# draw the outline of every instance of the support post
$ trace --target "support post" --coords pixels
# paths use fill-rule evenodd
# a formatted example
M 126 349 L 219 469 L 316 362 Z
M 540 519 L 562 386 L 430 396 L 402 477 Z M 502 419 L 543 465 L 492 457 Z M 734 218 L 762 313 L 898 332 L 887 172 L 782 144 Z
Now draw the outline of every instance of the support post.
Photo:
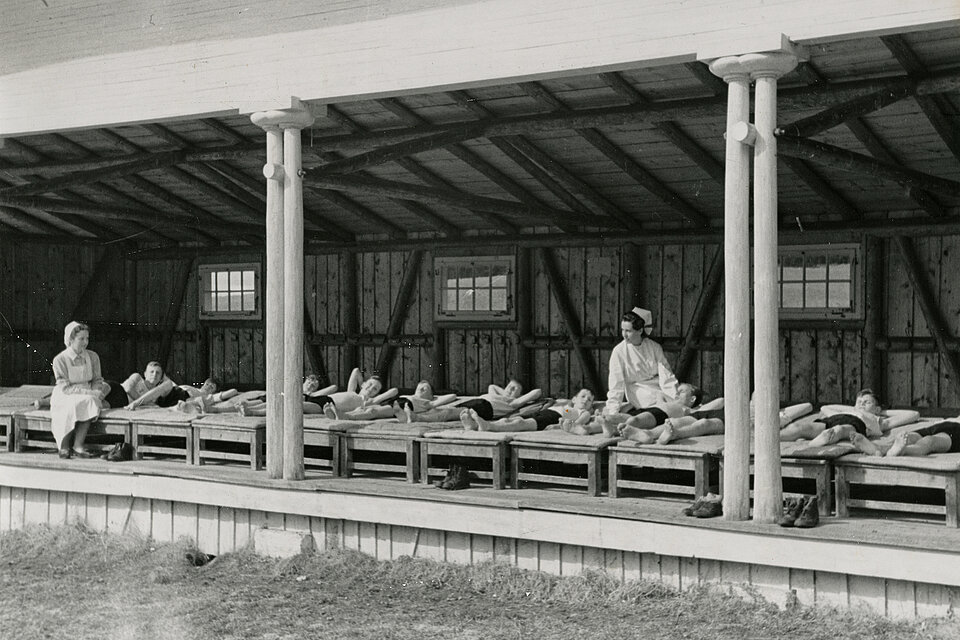
M 782 483 L 779 436 L 779 313 L 778 272 L 777 145 L 775 135 L 777 107 L 777 79 L 797 66 L 797 57 L 787 53 L 741 55 L 741 63 L 750 68 L 752 77 L 755 81 L 754 206 L 754 390 L 754 521 L 772 523 L 778 520 L 782 511 Z
M 349 372 L 360 366 L 359 348 L 356 342 L 359 329 L 358 322 L 357 270 L 355 254 L 348 251 L 341 251 L 339 261 L 341 271 L 342 293 L 342 330 L 347 340 L 343 348 L 343 371 Z
M 749 409 L 750 335 L 749 282 L 750 255 L 749 220 L 749 148 L 729 134 L 726 139 L 724 201 L 724 270 L 725 292 L 724 355 L 725 437 L 724 441 L 723 500 L 724 517 L 729 520 L 746 520 L 749 516 L 750 413 Z M 749 70 L 743 69 L 737 57 L 724 57 L 709 64 L 712 72 L 728 84 L 727 131 L 732 132 L 740 123 L 749 121 Z

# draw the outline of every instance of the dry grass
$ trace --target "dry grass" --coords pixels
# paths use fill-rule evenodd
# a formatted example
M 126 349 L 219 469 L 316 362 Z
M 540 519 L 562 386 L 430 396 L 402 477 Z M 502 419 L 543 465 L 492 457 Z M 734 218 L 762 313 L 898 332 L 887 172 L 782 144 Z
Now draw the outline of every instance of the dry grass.
M 690 638 L 789 638 L 793 640 L 859 638 L 956 638 L 958 627 L 950 620 L 921 624 L 896 623 L 871 615 L 795 607 L 783 612 L 758 598 L 752 602 L 711 589 L 677 593 L 658 585 L 643 583 L 619 584 L 600 572 L 565 579 L 493 564 L 466 567 L 405 558 L 383 563 L 354 552 L 326 553 L 276 561 L 245 552 L 224 555 L 199 568 L 188 559 L 199 553 L 185 542 L 153 546 L 148 540 L 103 536 L 80 527 L 36 528 L 0 535 L 0 638 L 145 638 L 205 640 L 216 638 L 367 638 L 407 640 L 425 638 L 555 638 L 559 639 Z

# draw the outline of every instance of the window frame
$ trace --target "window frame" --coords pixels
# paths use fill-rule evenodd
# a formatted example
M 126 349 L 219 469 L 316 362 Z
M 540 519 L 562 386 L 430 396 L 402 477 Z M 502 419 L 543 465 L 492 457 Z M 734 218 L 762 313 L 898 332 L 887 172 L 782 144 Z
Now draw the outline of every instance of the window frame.
M 778 271 L 777 276 L 779 315 L 782 319 L 791 320 L 862 320 L 864 316 L 864 289 L 863 248 L 861 243 L 820 243 L 822 244 L 782 245 L 778 248 Z M 798 254 L 805 257 L 810 254 L 819 256 L 846 255 L 851 256 L 849 281 L 851 300 L 851 308 L 811 307 L 783 307 L 783 289 L 784 283 L 782 262 L 784 257 Z M 829 282 L 847 282 L 847 280 L 830 280 L 829 275 L 829 260 L 823 281 L 826 285 L 825 301 L 829 306 Z M 808 284 L 806 261 L 801 280 L 790 280 L 786 282 Z M 821 282 L 819 279 L 812 282 Z
M 262 272 L 262 262 L 243 262 L 241 263 L 218 263 L 200 264 L 197 269 L 198 318 L 203 321 L 255 320 L 259 320 L 263 317 Z M 253 271 L 253 280 L 254 309 L 250 311 L 220 310 L 204 310 L 204 296 L 212 291 L 219 292 L 219 290 L 207 288 L 206 284 L 209 280 L 211 274 L 222 272 L 241 272 L 245 271 Z M 241 282 L 241 293 L 246 292 Z M 227 292 L 230 293 L 229 283 Z
M 437 322 L 454 324 L 503 322 L 510 323 L 516 322 L 516 255 L 470 255 L 468 256 L 434 256 L 433 261 L 434 318 Z M 465 265 L 475 266 L 479 264 L 507 266 L 506 297 L 506 311 L 480 310 L 456 310 L 452 311 L 443 309 L 444 294 L 451 289 L 445 286 L 443 275 L 445 268 L 450 266 L 461 267 Z M 494 289 L 491 285 L 488 290 Z

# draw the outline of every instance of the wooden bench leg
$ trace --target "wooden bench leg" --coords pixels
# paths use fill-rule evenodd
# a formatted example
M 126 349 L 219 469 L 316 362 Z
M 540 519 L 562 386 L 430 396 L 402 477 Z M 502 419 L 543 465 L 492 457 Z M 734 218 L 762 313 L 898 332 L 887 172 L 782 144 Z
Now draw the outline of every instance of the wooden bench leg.
M 694 500 L 704 496 L 708 493 L 709 477 L 709 472 L 710 468 L 709 461 L 709 455 L 705 454 L 694 461 Z
M 822 516 L 827 516 L 831 515 L 832 499 L 830 481 L 830 464 L 819 467 L 815 478 L 816 484 L 816 494 L 818 501 L 819 514 Z
M 601 469 L 602 471 L 602 456 L 600 450 L 588 453 L 587 473 L 588 471 L 588 481 L 587 494 L 592 497 L 600 496 L 602 488 Z
M 513 448 L 511 453 L 510 470 L 510 483 L 513 489 L 520 489 L 520 481 L 519 476 L 522 469 L 521 456 L 519 448 Z
M 353 457 L 353 450 L 349 443 L 343 442 L 343 448 L 342 471 L 343 477 L 352 477 Z
M 265 433 L 260 430 L 254 430 L 251 436 L 251 468 L 256 471 L 264 468 L 264 453 Z
M 849 485 L 846 479 L 846 472 L 844 468 L 838 466 L 835 470 L 835 488 L 834 492 L 835 500 L 835 509 L 837 517 L 849 517 L 849 512 L 847 502 L 849 495 Z
M 413 438 L 406 440 L 405 444 L 406 454 L 406 479 L 408 483 L 415 483 L 419 482 L 420 470 L 420 448 Z
M 960 518 L 958 518 L 958 506 L 960 506 L 958 499 L 960 496 L 960 474 L 956 473 L 951 473 L 945 479 L 945 514 L 946 526 L 956 528 L 960 525 Z
M 18 416 L 14 416 L 14 423 L 15 443 L 14 450 L 19 453 L 23 451 L 26 438 L 26 429 L 23 420 Z
M 342 472 L 341 462 L 342 440 L 341 436 L 334 434 L 331 445 L 331 470 L 333 477 L 340 477 Z
M 620 478 L 620 467 L 618 463 L 618 455 L 616 451 L 612 450 L 609 452 L 608 467 L 608 496 L 612 498 L 619 498 L 620 496 L 619 484 Z
M 419 443 L 420 451 L 420 480 L 421 484 L 428 484 L 430 480 L 430 475 L 429 471 L 430 465 L 428 441 L 425 439 Z
M 202 443 L 203 439 L 199 431 L 195 430 L 193 436 L 193 463 L 197 465 L 203 465 L 202 450 Z
M 507 453 L 507 444 L 502 442 L 496 444 L 492 451 L 492 484 L 494 489 L 504 489 L 505 485 L 504 478 L 506 457 Z

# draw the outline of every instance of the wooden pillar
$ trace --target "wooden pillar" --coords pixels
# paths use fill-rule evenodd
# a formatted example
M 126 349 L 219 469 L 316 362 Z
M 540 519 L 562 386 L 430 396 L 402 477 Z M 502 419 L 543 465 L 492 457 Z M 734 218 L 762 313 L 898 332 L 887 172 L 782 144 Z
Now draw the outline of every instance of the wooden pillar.
M 777 79 L 794 68 L 797 62 L 796 56 L 785 53 L 741 55 L 741 63 L 751 68 L 751 77 L 755 80 L 754 167 L 754 377 L 754 498 L 753 519 L 759 522 L 772 523 L 778 520 L 782 511 L 782 485 L 779 434 L 779 313 L 778 268 L 777 152 L 774 131 L 776 124 Z
M 266 161 L 263 172 L 267 180 L 266 191 L 266 258 L 265 339 L 267 423 L 266 462 L 268 477 L 280 479 L 283 475 L 283 435 L 284 313 L 284 249 L 283 226 L 284 208 L 283 135 L 278 122 L 282 121 L 280 112 L 261 112 L 252 115 L 251 120 L 266 131 Z
M 259 111 L 251 115 L 252 122 L 265 130 L 267 138 L 267 159 L 263 172 L 267 179 L 266 216 L 266 318 L 267 456 L 267 473 L 272 478 L 303 479 L 302 415 L 303 311 L 302 190 L 300 172 L 300 129 L 312 123 L 313 117 L 305 108 Z M 295 411 L 289 410 L 291 391 L 296 403 Z M 292 451 L 291 458 L 287 466 L 287 453 Z M 288 278 L 287 269 L 295 272 Z M 290 333 L 296 335 L 288 341 Z
M 288 110 L 297 117 L 283 123 L 284 191 L 283 195 L 284 233 L 284 310 L 283 445 L 283 479 L 288 480 L 301 480 L 305 477 L 303 457 L 303 409 L 302 394 L 304 327 L 304 286 L 303 219 L 301 139 L 301 129 L 312 124 L 314 118 L 306 109 Z
M 724 271 L 725 293 L 724 355 L 725 437 L 724 441 L 723 502 L 724 518 L 731 520 L 746 520 L 749 516 L 749 465 L 750 417 L 749 406 L 750 384 L 750 334 L 749 283 L 750 256 L 749 219 L 749 148 L 729 133 L 749 119 L 749 71 L 743 69 L 737 57 L 723 57 L 712 62 L 709 69 L 728 83 L 727 132 L 725 159 L 724 214 Z
M 528 340 L 532 338 L 532 316 L 531 299 L 533 291 L 531 274 L 532 270 L 532 250 L 527 247 L 518 248 L 516 283 L 517 339 L 517 361 L 516 370 L 512 374 L 518 379 L 527 384 L 534 380 L 534 370 L 532 349 L 528 345 Z

